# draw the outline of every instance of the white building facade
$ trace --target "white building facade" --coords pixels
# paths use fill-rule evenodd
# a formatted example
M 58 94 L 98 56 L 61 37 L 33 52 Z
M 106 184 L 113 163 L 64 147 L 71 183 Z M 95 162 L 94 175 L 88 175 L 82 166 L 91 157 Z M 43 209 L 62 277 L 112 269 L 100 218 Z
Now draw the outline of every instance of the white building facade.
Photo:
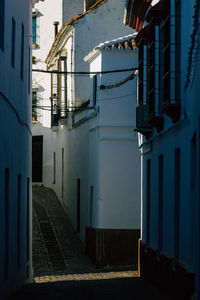
M 38 183 L 45 183 L 45 178 L 49 172 L 49 168 L 52 158 L 50 155 L 49 148 L 51 144 L 51 103 L 50 99 L 51 93 L 51 86 L 49 83 L 49 75 L 47 74 L 33 71 L 32 94 L 33 98 L 32 119 L 33 141 L 33 182 Z M 36 4 L 32 12 L 32 57 L 33 69 L 46 70 L 45 59 L 58 31 L 61 27 L 64 20 L 68 19 L 82 12 L 84 5 L 83 1 L 78 0 L 74 1 L 70 0 L 60 0 L 56 1 L 52 0 L 45 0 L 44 2 L 40 2 Z
M 141 153 L 142 188 L 142 235 L 140 245 L 140 269 L 141 275 L 173 295 L 177 299 L 200 299 L 199 291 L 200 257 L 200 229 L 199 222 L 200 218 L 199 183 L 199 105 L 198 101 L 199 89 L 199 5 L 198 1 L 181 1 L 167 0 L 165 1 L 152 1 L 150 5 L 147 1 L 127 1 L 126 23 L 139 32 L 136 39 L 139 50 L 139 73 L 138 88 L 137 129 L 139 133 L 139 145 Z
M 1 238 L 0 247 L 0 298 L 3 299 L 25 283 L 32 280 L 31 237 L 31 218 L 32 214 L 31 205 L 32 196 L 31 181 L 31 50 L 32 44 L 30 39 L 31 33 L 31 22 L 32 6 L 37 1 L 31 1 L 21 0 L 16 2 L 9 0 L 2 0 L 0 4 L 0 94 L 1 117 L 2 123 L 0 133 L 2 142 L 0 147 L 1 159 L 1 189 L 0 212 L 0 234 Z
M 44 179 L 44 184 L 54 189 L 61 203 L 68 214 L 73 225 L 82 240 L 86 245 L 87 252 L 97 265 L 114 264 L 137 263 L 137 240 L 139 236 L 140 224 L 140 210 L 139 206 L 140 196 L 139 178 L 140 174 L 140 163 L 138 158 L 137 139 L 133 130 L 135 126 L 135 119 L 130 112 L 134 112 L 136 102 L 136 79 L 133 80 L 135 88 L 131 88 L 129 82 L 121 88 L 110 91 L 100 91 L 99 87 L 104 80 L 108 83 L 115 82 L 129 76 L 130 73 L 106 75 L 102 77 L 98 76 L 90 79 L 89 70 L 100 71 L 123 67 L 118 60 L 122 59 L 126 65 L 132 67 L 136 64 L 137 52 L 132 46 L 108 53 L 103 54 L 99 53 L 95 58 L 91 58 L 91 63 L 84 61 L 84 57 L 88 55 L 100 42 L 107 40 L 112 40 L 133 33 L 133 30 L 123 26 L 123 18 L 125 1 L 98 1 L 82 14 L 66 22 L 59 32 L 50 50 L 46 60 L 48 70 L 53 72 L 58 70 L 68 72 L 66 76 L 52 73 L 51 78 L 52 87 L 51 94 L 53 109 L 52 117 L 51 154 L 51 163 Z M 125 96 L 124 102 L 117 97 L 119 92 Z M 102 99 L 112 97 L 110 101 L 104 103 Z M 135 252 L 131 259 L 131 252 L 134 247 Z M 72 74 L 81 71 L 87 74 Z M 95 242 L 99 235 L 99 244 Z M 112 246 L 110 244 L 111 240 L 115 240 Z M 101 249 L 97 256 L 97 249 Z M 119 253 L 121 257 L 114 257 Z M 124 249 L 120 253 L 120 247 Z
M 129 72 L 103 74 L 106 70 L 116 70 L 127 69 L 137 65 L 138 54 L 134 39 L 134 35 L 131 35 L 101 44 L 88 54 L 84 59 L 90 63 L 90 72 L 102 72 L 102 74 L 91 75 L 91 91 L 90 98 L 93 104 L 96 102 L 97 114 L 91 119 L 88 132 L 89 136 L 89 170 L 88 178 L 90 190 L 89 215 L 89 223 L 86 232 L 86 249 L 88 254 L 100 264 L 107 264 L 112 263 L 127 264 L 131 263 L 137 264 L 137 243 L 140 235 L 140 155 L 139 157 L 137 134 L 134 130 L 136 123 L 135 117 L 137 86 L 137 77 L 135 69 Z M 93 240 L 99 237 L 99 242 L 93 248 Z M 98 249 L 100 245 L 103 247 L 102 253 L 98 253 Z

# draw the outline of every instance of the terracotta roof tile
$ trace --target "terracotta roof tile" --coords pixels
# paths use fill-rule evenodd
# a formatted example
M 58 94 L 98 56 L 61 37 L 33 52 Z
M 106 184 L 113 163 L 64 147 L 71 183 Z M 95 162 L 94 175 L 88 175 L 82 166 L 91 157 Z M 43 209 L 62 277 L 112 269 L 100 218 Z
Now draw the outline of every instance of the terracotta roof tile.
M 97 46 L 95 49 L 100 48 L 100 49 L 109 50 L 121 50 L 130 49 L 132 50 L 136 48 L 135 36 L 134 34 L 130 34 L 130 35 L 114 40 L 103 43 Z
M 96 52 L 100 50 L 101 51 L 131 51 L 137 48 L 136 42 L 135 39 L 137 35 L 137 33 L 134 33 L 127 36 L 122 37 L 114 40 L 104 42 L 95 47 L 89 54 L 85 56 L 84 60 L 87 61 L 88 61 L 93 57 L 94 57 Z

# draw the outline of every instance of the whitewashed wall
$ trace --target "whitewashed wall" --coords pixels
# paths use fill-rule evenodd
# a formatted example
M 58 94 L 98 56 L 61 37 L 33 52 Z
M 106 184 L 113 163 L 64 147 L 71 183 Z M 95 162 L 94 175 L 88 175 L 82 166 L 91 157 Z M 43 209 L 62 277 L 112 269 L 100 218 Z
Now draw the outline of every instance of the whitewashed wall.
M 188 67 L 188 56 L 191 45 L 191 35 L 193 28 L 193 13 L 194 15 L 193 5 L 195 1 L 192 4 L 187 1 L 181 1 L 181 51 L 180 55 L 181 61 L 180 84 L 181 88 L 181 116 L 180 121 L 176 124 L 172 124 L 171 119 L 164 115 L 164 128 L 162 132 L 154 135 L 150 142 L 146 142 L 141 146 L 142 156 L 142 180 L 143 205 L 142 240 L 146 243 L 146 225 L 147 220 L 146 209 L 147 189 L 146 185 L 147 171 L 147 160 L 151 158 L 151 195 L 150 218 L 150 246 L 157 250 L 159 246 L 158 243 L 158 207 L 159 203 L 158 194 L 158 159 L 159 155 L 163 155 L 164 164 L 163 169 L 164 174 L 163 209 L 163 247 L 162 252 L 171 257 L 175 257 L 174 246 L 175 223 L 174 190 L 175 185 L 174 168 L 174 152 L 176 148 L 180 148 L 180 162 L 181 166 L 180 183 L 180 204 L 179 261 L 188 267 L 188 271 L 196 273 L 196 295 L 199 300 L 199 275 L 200 269 L 199 261 L 200 237 L 199 216 L 199 191 L 197 187 L 199 184 L 199 167 L 196 175 L 192 172 L 191 161 L 191 141 L 196 131 L 196 149 L 197 157 L 195 165 L 199 166 L 199 119 L 200 114 L 199 99 L 199 53 L 196 63 L 193 56 L 192 60 L 196 65 L 194 77 L 187 90 L 184 89 Z M 195 191 L 191 183 L 194 179 Z
M 95 165 L 99 158 L 99 155 L 96 155 L 91 147 L 92 144 L 98 153 L 100 146 L 94 146 L 88 131 L 95 122 L 95 117 L 69 131 L 69 143 L 68 150 L 69 163 L 68 167 L 69 171 L 67 197 L 64 201 L 64 206 L 66 206 L 72 222 L 76 229 L 77 219 L 77 213 L 76 209 L 77 193 L 76 186 L 78 177 L 81 181 L 81 238 L 85 240 L 85 226 L 90 225 L 91 219 L 90 186 L 94 184 L 93 182 L 98 182 L 98 185 L 94 185 L 94 202 L 92 218 L 93 225 L 98 224 L 100 227 L 100 220 L 99 209 L 94 209 L 102 204 L 98 203 L 100 188 L 100 169 Z M 124 1 L 117 2 L 110 0 L 96 10 L 86 15 L 81 19 L 77 21 L 73 24 L 74 30 L 74 39 L 73 48 L 74 57 L 72 57 L 72 68 L 76 71 L 89 71 L 89 64 L 84 61 L 84 56 L 88 54 L 98 43 L 132 33 L 132 29 L 123 26 L 123 17 Z M 88 78 L 80 77 L 76 76 L 74 80 L 74 102 L 77 105 L 89 99 L 90 97 L 90 84 Z M 87 113 L 81 113 L 75 116 L 75 122 L 82 119 L 86 115 L 94 113 L 90 111 Z M 111 67 L 115 68 L 117 67 L 111 64 L 117 61 L 114 58 L 111 63 L 104 67 L 105 69 Z M 89 166 L 95 169 L 92 174 L 90 173 Z M 114 227 L 121 226 L 122 222 L 120 224 L 116 222 Z M 88 179 L 92 177 L 91 183 Z M 88 43 L 85 43 L 86 38 Z M 90 39 L 87 39 L 89 35 Z M 132 111 L 134 115 L 134 109 Z
M 59 133 L 51 130 L 51 115 L 50 108 L 51 104 L 49 98 L 51 95 L 51 79 L 50 74 L 41 73 L 37 72 L 33 72 L 33 86 L 39 86 L 38 95 L 41 99 L 37 104 L 47 109 L 45 110 L 38 110 L 39 116 L 37 122 L 33 122 L 33 135 L 43 135 L 43 185 L 54 188 L 59 198 L 62 199 L 62 188 L 61 175 L 60 171 L 62 166 L 61 158 L 62 148 L 66 148 L 66 134 L 62 134 L 63 128 Z M 33 48 L 33 54 L 36 58 L 37 63 L 33 65 L 33 69 L 42 69 L 46 70 L 45 60 L 54 40 L 55 35 L 53 21 L 59 21 L 58 29 L 60 29 L 63 23 L 71 18 L 75 15 L 83 11 L 83 1 L 77 0 L 77 1 L 63 0 L 56 1 L 50 0 L 45 0 L 44 2 L 40 2 L 35 5 L 35 7 L 38 11 L 38 22 L 39 46 L 34 50 Z M 53 161 L 53 153 L 56 152 L 57 172 L 56 170 L 57 178 L 55 185 L 53 182 L 53 174 L 54 170 Z M 70 98 L 71 91 L 70 78 L 68 75 L 68 95 Z M 68 71 L 71 67 L 71 56 L 68 54 Z M 66 47 L 71 50 L 71 45 Z M 70 38 L 68 43 L 72 43 Z
M 137 135 L 134 131 L 135 125 L 136 91 L 136 78 L 117 88 L 104 90 L 100 90 L 100 85 L 106 85 L 118 83 L 129 76 L 131 72 L 98 75 L 97 86 L 97 106 L 99 111 L 97 119 L 90 128 L 90 137 L 91 143 L 89 151 L 90 164 L 90 180 L 89 185 L 94 185 L 95 195 L 93 206 L 93 211 L 94 217 L 98 211 L 98 216 L 92 218 L 94 227 L 120 229 L 140 228 L 140 158 L 137 141 Z M 135 67 L 137 63 L 137 49 L 133 50 L 104 50 L 90 61 L 90 71 L 110 70 Z M 96 175 L 98 178 L 94 183 L 95 174 L 94 170 L 98 170 Z M 96 158 L 93 153 L 96 148 Z
M 127 27 L 123 25 L 124 10 L 125 4 L 125 0 L 115 1 L 117 0 L 109 0 L 101 6 L 95 10 L 86 15 L 82 18 L 74 23 L 75 33 L 74 43 L 76 46 L 76 51 L 74 63 L 74 69 L 84 71 L 89 71 L 89 65 L 84 62 L 83 58 L 95 47 L 99 44 L 108 40 L 112 40 L 133 33 L 133 29 Z M 89 89 L 89 85 L 88 80 L 83 78 L 77 77 L 75 80 L 75 98 L 77 103 L 82 102 L 88 100 L 89 95 L 88 93 Z
M 1 194 L 0 207 L 0 234 L 1 238 L 0 247 L 0 298 L 3 299 L 12 292 L 23 285 L 24 283 L 32 280 L 31 241 L 31 218 L 32 214 L 31 201 L 31 120 L 31 97 L 29 93 L 28 84 L 31 88 L 29 81 L 31 59 L 29 49 L 32 45 L 30 40 L 31 30 L 32 1 L 20 0 L 15 3 L 11 0 L 5 0 L 5 40 L 4 53 L 0 48 L 0 114 L 2 123 L 0 131 L 1 139 L 0 154 L 1 158 L 0 163 L 0 173 L 1 183 L 0 190 Z M 11 38 L 12 18 L 14 18 L 16 25 L 15 64 L 14 69 L 11 65 Z M 20 77 L 21 55 L 21 31 L 22 21 L 24 25 L 24 74 L 23 81 Z M 9 193 L 9 200 L 5 200 L 5 168 L 9 169 L 9 183 L 7 186 Z M 21 175 L 21 190 L 20 209 L 19 209 L 17 197 L 19 191 L 18 184 L 18 175 Z M 7 271 L 7 280 L 5 274 L 5 268 Z M 4 203 L 8 203 L 7 209 Z M 28 251 L 29 257 L 27 257 L 26 251 Z M 20 259 L 20 265 L 16 262 Z M 18 223 L 20 218 L 20 224 Z
M 95 112 L 91 110 L 87 112 L 76 113 L 74 117 L 74 123 L 72 120 L 73 113 L 68 119 L 68 125 L 62 129 L 64 134 L 61 133 L 61 124 L 59 127 L 56 144 L 59 145 L 63 144 L 66 145 L 65 158 L 66 167 L 64 193 L 64 197 L 61 197 L 61 190 L 60 177 L 58 181 L 53 187 L 59 197 L 59 199 L 68 213 L 71 221 L 75 228 L 77 227 L 77 179 L 80 179 L 81 187 L 80 212 L 81 213 L 80 224 L 80 235 L 82 240 L 85 241 L 85 227 L 90 225 L 90 186 L 99 180 L 99 174 L 91 175 L 89 168 L 97 168 L 95 172 L 99 172 L 98 167 L 94 166 L 92 156 L 96 162 L 96 154 L 90 151 L 90 143 L 93 145 L 89 132 L 89 130 L 96 121 L 95 116 Z M 70 71 L 89 71 L 90 68 L 89 63 L 84 61 L 84 57 L 97 45 L 102 42 L 132 33 L 132 29 L 128 28 L 123 25 L 124 1 L 115 1 L 111 0 L 106 2 L 100 7 L 86 15 L 72 24 L 68 30 L 64 47 L 67 51 L 67 69 Z M 89 78 L 68 75 L 68 104 L 72 103 L 77 105 L 89 99 L 90 95 L 90 85 Z M 94 114 L 94 116 L 89 120 L 78 125 L 77 122 L 91 114 Z M 94 211 L 93 217 L 92 217 L 94 224 L 98 223 L 98 211 Z M 45 183 L 49 186 L 52 186 L 51 182 Z M 94 197 L 98 197 L 96 193 L 94 189 Z M 52 61 L 56 60 L 56 54 Z M 90 183 L 91 176 L 94 176 Z M 58 47 L 57 51 L 62 50 Z
M 84 0 L 64 0 L 63 3 L 63 9 L 62 7 L 63 13 L 62 12 L 63 18 L 63 23 L 64 23 L 69 20 L 75 17 L 79 14 L 83 13 L 84 9 Z
M 58 29 L 62 26 L 62 10 L 63 0 L 54 1 L 52 0 L 45 0 L 44 2 L 40 2 L 35 5 L 35 9 L 38 9 L 37 22 L 38 48 L 33 49 L 33 55 L 36 59 L 36 64 L 33 65 L 33 69 L 41 69 L 46 70 L 45 60 L 49 50 L 54 40 L 55 34 L 53 22 L 58 21 L 59 22 Z M 47 110 L 50 108 L 51 104 L 49 98 L 51 95 L 51 79 L 49 74 L 33 72 L 33 87 L 38 85 L 38 96 L 42 98 L 38 101 L 38 106 L 46 106 L 46 110 L 38 110 L 38 121 L 42 124 L 40 125 L 47 128 L 51 128 L 51 112 Z M 35 134 L 33 128 L 33 136 Z

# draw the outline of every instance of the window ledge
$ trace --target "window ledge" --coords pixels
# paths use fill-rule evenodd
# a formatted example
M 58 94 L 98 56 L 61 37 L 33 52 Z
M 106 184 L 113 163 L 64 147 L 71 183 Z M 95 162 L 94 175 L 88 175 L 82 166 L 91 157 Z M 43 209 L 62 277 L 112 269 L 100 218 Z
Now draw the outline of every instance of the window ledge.
M 144 135 L 146 139 L 149 139 L 152 135 L 153 131 L 152 128 L 137 128 L 133 130 L 137 132 L 138 132 L 143 135 Z
M 173 102 L 170 100 L 166 100 L 163 104 L 162 112 L 164 113 L 171 118 L 173 123 L 179 122 L 178 121 L 180 118 L 180 102 L 178 101 L 173 101 Z
M 32 49 L 38 49 L 39 47 L 40 46 L 36 43 L 32 43 Z

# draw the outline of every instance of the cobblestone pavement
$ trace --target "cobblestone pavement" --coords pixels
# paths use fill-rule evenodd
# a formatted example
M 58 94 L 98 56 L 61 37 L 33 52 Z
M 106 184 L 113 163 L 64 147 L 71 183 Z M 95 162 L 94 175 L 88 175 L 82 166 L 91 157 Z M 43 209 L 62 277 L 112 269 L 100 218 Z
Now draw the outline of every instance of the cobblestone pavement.
M 25 286 L 15 294 L 9 298 L 10 300 L 37 299 L 77 299 L 83 300 L 92 299 L 138 300 L 170 300 L 168 297 L 147 284 L 142 279 L 138 277 L 138 273 L 130 268 L 106 269 L 101 270 L 96 268 L 92 264 L 84 251 L 84 247 L 74 231 L 66 215 L 62 209 L 55 195 L 52 190 L 41 187 L 33 187 L 33 255 L 34 283 Z

